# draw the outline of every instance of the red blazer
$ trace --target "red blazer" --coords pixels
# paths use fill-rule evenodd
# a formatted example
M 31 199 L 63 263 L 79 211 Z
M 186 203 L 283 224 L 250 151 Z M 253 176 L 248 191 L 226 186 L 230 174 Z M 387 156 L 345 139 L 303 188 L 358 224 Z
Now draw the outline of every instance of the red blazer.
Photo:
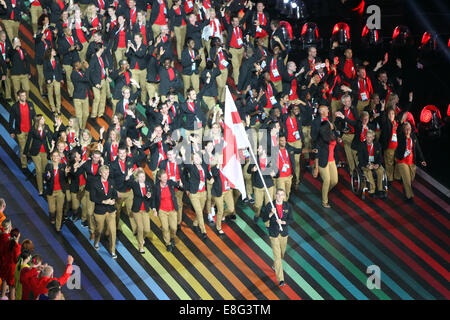
M 72 265 L 67 265 L 67 266 L 63 275 L 59 278 L 40 277 L 32 278 L 30 280 L 30 288 L 32 292 L 35 299 L 37 299 L 38 298 L 40 294 L 44 294 L 48 292 L 47 287 L 48 283 L 52 281 L 53 280 L 57 280 L 60 284 L 62 286 L 67 282 L 72 273 L 73 269 Z
M 37 268 L 26 267 L 21 270 L 20 275 L 20 281 L 22 285 L 22 300 L 30 300 L 30 296 L 31 290 L 30 283 L 32 278 L 37 278 L 39 273 L 38 272 Z
M 8 285 L 13 286 L 15 282 L 14 279 L 15 269 L 17 260 L 21 252 L 21 244 L 16 244 L 10 252 L 9 247 L 9 240 L 4 245 L 3 252 L 3 256 L 1 261 L 0 276 L 2 279 L 6 281 Z

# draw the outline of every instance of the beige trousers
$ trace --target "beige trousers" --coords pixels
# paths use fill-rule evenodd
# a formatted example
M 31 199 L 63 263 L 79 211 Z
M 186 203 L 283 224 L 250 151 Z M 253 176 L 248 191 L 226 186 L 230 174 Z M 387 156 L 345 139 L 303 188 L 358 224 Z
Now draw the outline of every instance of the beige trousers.
M 254 192 L 254 196 L 255 204 L 254 202 L 255 212 L 255 216 L 259 217 L 263 204 L 266 205 L 269 203 L 269 198 L 264 188 L 259 188 L 255 187 L 253 188 Z M 269 188 L 268 187 L 268 191 L 272 200 L 274 199 L 275 191 L 275 187 L 273 186 Z
M 61 83 L 55 80 L 54 79 L 51 83 L 47 83 L 47 84 L 48 99 L 53 112 L 55 110 L 59 113 L 61 110 Z
M 37 156 L 32 156 L 32 159 L 35 165 L 36 171 L 36 177 L 37 185 L 39 193 L 43 194 L 43 175 L 45 168 L 48 164 L 47 153 L 43 152 L 39 152 Z
M 56 190 L 58 191 L 53 191 L 52 195 L 48 195 L 47 198 L 49 209 L 49 213 L 52 220 L 55 219 L 55 226 L 57 231 L 61 230 L 62 219 L 63 215 L 63 210 L 65 195 L 62 191 L 63 190 Z
M 133 212 L 132 214 L 137 230 L 138 249 L 141 250 L 144 248 L 144 238 L 149 235 L 151 231 L 150 224 L 150 212 L 144 211 L 140 211 L 138 212 Z
M 335 161 L 330 161 L 332 162 L 328 162 L 327 167 L 323 168 L 319 166 L 319 173 L 321 177 L 323 182 L 322 187 L 322 203 L 324 204 L 328 204 L 328 195 L 329 191 L 331 191 L 338 182 L 338 173 Z
M 412 188 L 412 183 L 414 180 L 416 171 L 416 167 L 413 163 L 413 165 L 409 165 L 402 163 L 397 163 L 398 172 L 400 175 L 402 180 L 406 198 L 409 199 L 413 198 L 414 194 Z
M 189 198 L 196 214 L 196 217 L 193 223 L 194 226 L 198 226 L 200 229 L 202 233 L 206 233 L 205 224 L 204 226 L 203 210 L 204 210 L 207 198 L 207 192 L 198 192 L 195 194 L 189 194 Z
M 232 56 L 231 63 L 232 61 L 233 71 L 233 79 L 235 83 L 236 87 L 238 84 L 239 75 L 240 71 L 240 68 L 244 52 L 244 48 L 243 47 L 239 49 L 234 48 L 230 47 L 229 51 Z
M 108 85 L 105 79 L 102 80 L 101 81 L 101 87 L 99 90 L 96 86 L 92 87 L 94 95 L 94 99 L 93 103 L 92 108 L 91 118 L 102 117 L 105 111 L 106 101 L 106 86 Z
M 109 237 L 109 249 L 111 254 L 115 253 L 116 233 L 116 213 L 114 210 L 113 212 L 109 212 L 102 215 L 100 214 L 94 214 L 95 224 L 96 222 L 95 236 L 95 240 L 94 244 L 96 245 L 100 242 L 100 238 L 106 225 L 106 233 Z
M 214 197 L 214 201 L 217 208 L 216 223 L 216 229 L 218 230 L 222 230 L 222 224 L 221 226 L 222 218 L 234 212 L 235 212 L 235 206 L 233 194 L 233 190 L 231 189 L 226 191 L 222 193 L 222 196 L 218 197 Z M 226 205 L 226 210 L 224 209 L 224 205 Z
M 73 99 L 74 103 L 74 107 L 76 116 L 78 119 L 80 126 L 81 130 L 86 128 L 86 124 L 89 116 L 89 98 L 87 97 L 84 99 Z
M 165 242 L 166 246 L 170 244 L 171 239 L 175 239 L 176 232 L 177 228 L 177 212 L 175 211 L 168 211 L 170 212 L 160 210 L 158 215 L 161 223 L 162 230 L 164 242 Z
M 28 156 L 24 155 L 24 150 L 28 136 L 29 133 L 27 132 L 21 132 L 21 133 L 16 135 L 17 137 L 17 141 L 20 149 L 20 153 L 21 167 L 23 168 L 27 168 L 27 157 Z
M 69 97 L 72 97 L 73 95 L 74 87 L 70 76 L 73 70 L 73 67 L 69 65 L 63 65 L 63 68 L 65 72 L 66 76 L 67 89 L 68 91 Z
M 282 265 L 282 260 L 284 257 L 287 245 L 288 236 L 284 237 L 280 235 L 277 236 L 279 237 L 270 237 L 270 241 L 273 252 L 274 260 L 274 266 L 273 266 L 275 270 L 276 276 L 278 282 L 284 281 L 284 275 Z

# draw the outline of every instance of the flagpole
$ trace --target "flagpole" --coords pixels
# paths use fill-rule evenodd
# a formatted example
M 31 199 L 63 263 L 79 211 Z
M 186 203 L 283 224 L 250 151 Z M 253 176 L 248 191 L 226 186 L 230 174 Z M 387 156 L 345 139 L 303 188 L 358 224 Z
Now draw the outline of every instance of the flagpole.
M 264 188 L 269 200 L 273 210 L 275 207 L 273 204 L 272 199 L 266 184 L 261 170 L 258 162 L 252 148 L 251 143 L 248 143 L 250 153 L 254 161 L 261 180 L 263 183 Z M 275 212 L 276 220 L 279 220 L 279 217 L 275 209 Z M 281 231 L 283 231 L 281 224 L 279 224 L 280 230 Z
M 243 137 L 246 141 L 245 145 L 248 147 L 251 155 L 255 164 L 260 177 L 263 183 L 264 188 L 269 200 L 273 210 L 275 207 L 272 201 L 272 198 L 270 194 L 264 179 L 263 176 L 262 172 L 260 168 L 250 142 L 246 133 L 247 132 L 243 132 Z M 226 99 L 228 95 L 229 96 L 231 97 L 231 93 L 229 90 L 228 85 L 226 85 Z M 275 213 L 276 220 L 279 220 L 279 217 L 276 211 L 275 209 Z M 281 224 L 279 224 L 280 231 L 283 231 Z M 225 103 L 225 109 L 227 104 L 228 103 Z

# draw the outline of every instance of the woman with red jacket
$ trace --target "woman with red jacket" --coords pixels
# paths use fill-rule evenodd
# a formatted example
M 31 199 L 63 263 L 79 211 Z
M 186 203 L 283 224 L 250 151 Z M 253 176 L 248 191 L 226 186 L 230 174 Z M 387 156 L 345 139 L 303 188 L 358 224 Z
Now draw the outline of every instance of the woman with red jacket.
M 20 235 L 20 231 L 16 228 L 10 232 L 9 241 L 4 249 L 2 258 L 2 262 L 0 268 L 0 278 L 3 280 L 2 285 L 2 297 L 6 296 L 6 289 L 9 285 L 9 300 L 15 300 L 15 280 L 14 275 L 15 273 L 16 263 L 21 252 L 21 244 L 19 243 Z

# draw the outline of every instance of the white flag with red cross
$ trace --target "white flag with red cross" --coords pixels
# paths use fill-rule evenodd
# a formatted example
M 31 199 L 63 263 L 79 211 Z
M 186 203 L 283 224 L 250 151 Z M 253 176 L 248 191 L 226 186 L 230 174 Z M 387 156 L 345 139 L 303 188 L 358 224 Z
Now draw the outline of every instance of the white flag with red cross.
M 229 181 L 232 187 L 240 191 L 243 199 L 246 199 L 246 192 L 244 180 L 238 152 L 239 149 L 245 149 L 250 146 L 248 138 L 245 129 L 238 112 L 232 96 L 227 85 L 226 87 L 225 107 L 224 116 L 224 136 L 223 159 L 223 174 Z

